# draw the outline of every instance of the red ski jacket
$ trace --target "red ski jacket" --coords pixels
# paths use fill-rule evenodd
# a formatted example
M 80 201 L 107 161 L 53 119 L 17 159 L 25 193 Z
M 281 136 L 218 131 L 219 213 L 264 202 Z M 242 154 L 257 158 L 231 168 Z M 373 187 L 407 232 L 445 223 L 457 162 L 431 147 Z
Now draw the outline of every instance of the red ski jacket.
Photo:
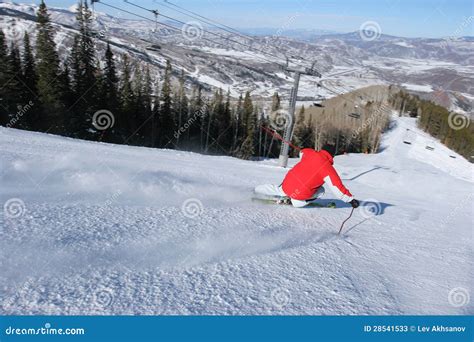
M 282 184 L 282 188 L 286 195 L 297 200 L 305 200 L 310 199 L 323 184 L 329 187 L 338 198 L 346 202 L 350 202 L 353 198 L 352 194 L 343 184 L 339 176 L 333 166 L 333 158 L 326 150 L 316 151 L 310 148 L 306 148 L 301 151 L 302 154 L 301 161 L 294 166 L 287 174 L 284 179 Z

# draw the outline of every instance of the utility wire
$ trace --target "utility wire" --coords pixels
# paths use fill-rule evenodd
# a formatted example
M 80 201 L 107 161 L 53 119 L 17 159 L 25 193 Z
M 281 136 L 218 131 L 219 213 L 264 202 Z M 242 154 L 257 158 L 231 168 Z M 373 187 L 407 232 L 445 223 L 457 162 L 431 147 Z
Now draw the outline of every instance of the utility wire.
M 129 14 L 146 20 L 152 22 L 156 22 L 155 20 L 149 18 L 127 10 L 108 4 L 101 0 L 94 1 L 103 5 Z M 241 51 L 244 53 L 252 57 L 256 57 L 266 61 L 266 62 L 277 65 L 284 69 L 286 66 L 279 63 L 275 61 L 270 60 L 261 56 L 252 54 L 246 51 Z M 211 43 L 223 46 L 228 46 L 229 44 L 222 43 L 205 37 L 201 37 L 199 38 Z M 181 33 L 181 29 L 171 25 L 161 22 L 157 22 L 160 25 Z M 134 4 L 127 0 L 124 0 L 124 2 L 152 13 L 155 15 L 156 11 Z M 321 84 L 320 86 L 337 95 L 344 97 L 344 95 Z M 174 18 L 160 14 L 160 15 L 164 17 L 182 24 L 184 25 L 188 24 L 186 23 Z M 220 35 L 222 37 L 226 40 L 230 40 L 227 37 Z M 235 41 L 242 45 L 246 45 L 239 42 Z M 355 101 L 349 100 L 351 102 L 355 103 Z M 171 4 L 168 0 L 166 2 Z M 208 33 L 215 34 L 210 32 Z
M 244 34 L 233 28 L 226 25 L 220 23 L 209 18 L 207 18 L 197 13 L 188 10 L 180 6 L 174 4 L 166 0 L 163 0 L 163 4 L 159 5 L 177 12 L 187 16 L 194 19 L 201 21 L 207 24 L 222 30 L 229 33 L 238 35 L 249 40 L 254 40 L 251 36 Z M 156 0 L 153 2 L 157 3 Z
M 274 58 L 281 59 L 282 57 L 259 49 L 255 49 L 250 45 L 241 42 L 225 36 L 219 33 L 214 32 L 206 30 L 202 28 L 201 30 L 206 33 L 234 43 L 242 46 L 249 49 L 252 49 L 259 52 L 263 54 Z M 124 2 L 130 4 L 130 5 L 152 13 L 156 13 L 156 11 L 146 8 L 140 5 L 139 5 L 127 0 L 124 0 Z M 189 24 L 180 20 L 160 13 L 159 15 L 165 18 L 176 22 L 182 25 L 187 25 Z
M 103 5 L 134 16 L 144 19 L 148 21 L 155 22 L 155 20 L 149 18 L 130 11 L 108 4 L 101 0 L 97 2 Z M 274 64 L 276 64 L 283 68 L 284 68 L 284 66 L 276 62 L 263 57 L 264 56 L 255 55 L 250 53 L 246 51 L 242 51 L 242 53 L 244 53 L 252 57 L 260 58 L 260 59 L 264 60 L 269 63 Z M 165 23 L 159 22 L 157 23 L 160 25 L 166 27 L 174 31 L 182 32 L 181 29 L 180 29 L 176 27 Z M 229 46 L 224 43 L 223 43 L 204 37 L 200 38 L 211 43 L 223 46 Z
M 214 23 L 213 25 L 225 31 L 229 32 L 228 30 L 233 31 L 229 33 L 232 33 L 237 34 L 246 38 L 254 42 L 256 42 L 255 38 L 252 37 L 248 35 L 243 34 L 238 30 L 227 25 L 221 23 L 217 21 L 199 14 L 195 12 L 188 10 L 181 6 L 175 4 L 168 0 L 163 0 L 164 2 L 173 6 L 189 13 L 191 14 L 187 14 L 195 19 L 203 21 L 207 20 L 208 21 Z M 312 65 L 312 62 L 305 59 L 301 57 L 297 57 L 301 60 L 309 64 L 310 65 Z M 195 18 L 197 17 L 195 16 L 202 18 L 202 19 Z M 220 27 L 216 25 L 220 25 L 222 27 Z M 229 30 L 223 29 L 225 28 Z M 287 57 L 285 54 L 285 58 Z M 179 10 L 174 9 L 177 11 Z M 168 8 L 170 8 L 169 5 Z

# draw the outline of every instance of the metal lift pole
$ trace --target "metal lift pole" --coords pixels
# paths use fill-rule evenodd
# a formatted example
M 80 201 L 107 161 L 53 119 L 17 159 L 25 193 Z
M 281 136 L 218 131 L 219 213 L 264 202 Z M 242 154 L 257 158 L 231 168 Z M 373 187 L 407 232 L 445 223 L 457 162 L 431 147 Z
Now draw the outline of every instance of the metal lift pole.
M 288 163 L 289 151 L 289 145 L 287 142 L 291 141 L 295 122 L 295 116 L 297 97 L 300 79 L 302 74 L 312 76 L 321 77 L 321 74 L 314 69 L 315 62 L 311 67 L 304 70 L 295 69 L 287 67 L 286 70 L 294 73 L 294 84 L 291 92 L 289 104 L 289 121 L 285 128 L 284 137 L 285 141 L 288 141 L 282 143 L 279 159 L 279 166 L 286 168 Z
M 285 128 L 284 137 L 285 141 L 291 141 L 293 133 L 295 118 L 296 104 L 301 72 L 297 70 L 294 70 L 294 84 L 291 92 L 289 104 L 289 117 L 287 120 L 287 124 Z M 288 163 L 289 151 L 289 144 L 283 141 L 281 148 L 279 159 L 279 166 L 286 168 Z

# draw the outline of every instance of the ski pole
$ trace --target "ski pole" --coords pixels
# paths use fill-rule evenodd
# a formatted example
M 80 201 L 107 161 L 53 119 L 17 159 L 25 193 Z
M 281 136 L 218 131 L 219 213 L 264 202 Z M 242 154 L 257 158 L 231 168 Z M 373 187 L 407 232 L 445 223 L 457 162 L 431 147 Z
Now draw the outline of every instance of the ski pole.
M 292 147 L 293 149 L 298 150 L 298 151 L 303 149 L 295 145 L 289 141 L 285 140 L 280 134 L 273 130 L 262 125 L 261 128 L 272 135 L 274 137 L 278 139 Z
M 339 236 L 341 232 L 345 223 L 350 219 L 352 215 L 355 208 L 353 207 L 349 216 L 347 219 L 345 219 L 341 225 L 340 229 L 338 233 Z

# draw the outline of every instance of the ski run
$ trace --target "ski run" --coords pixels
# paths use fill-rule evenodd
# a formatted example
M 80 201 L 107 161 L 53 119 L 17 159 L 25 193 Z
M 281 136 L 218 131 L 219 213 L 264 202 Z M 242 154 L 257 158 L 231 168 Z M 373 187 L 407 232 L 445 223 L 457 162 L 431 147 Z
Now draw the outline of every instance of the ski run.
M 252 190 L 257 184 L 280 183 L 287 170 L 277 167 L 277 160 L 250 161 L 171 150 L 161 150 L 88 142 L 0 127 L 0 198 L 4 209 L 0 215 L 0 309 L 3 314 L 118 314 L 122 315 L 167 314 L 254 315 L 276 314 L 305 315 L 402 315 L 474 314 L 474 304 L 456 305 L 457 296 L 467 295 L 473 284 L 473 165 L 417 129 L 415 119 L 394 117 L 390 129 L 384 136 L 381 151 L 374 155 L 356 154 L 337 156 L 334 164 L 345 184 L 362 204 L 346 224 L 342 235 L 337 237 L 337 230 L 352 208 L 326 192 L 320 203 L 336 202 L 336 209 L 314 207 L 299 209 L 289 206 L 267 205 L 251 201 Z M 408 134 L 411 144 L 403 143 Z

